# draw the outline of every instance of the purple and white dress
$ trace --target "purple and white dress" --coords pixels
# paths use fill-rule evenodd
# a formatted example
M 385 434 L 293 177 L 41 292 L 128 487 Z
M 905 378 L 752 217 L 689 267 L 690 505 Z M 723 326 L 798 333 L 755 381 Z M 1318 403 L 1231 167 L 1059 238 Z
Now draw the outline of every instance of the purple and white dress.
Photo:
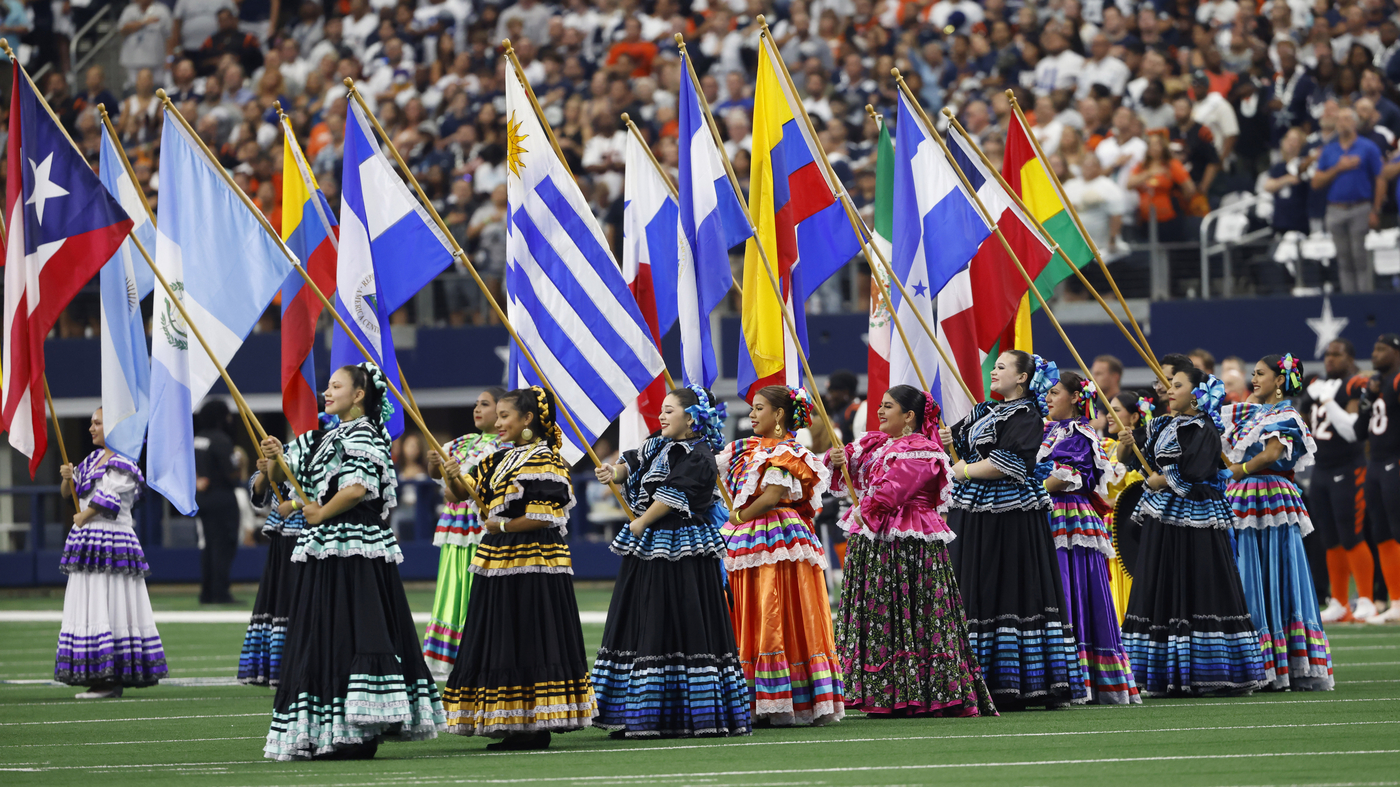
M 60 570 L 68 575 L 54 674 L 56 680 L 65 684 L 87 686 L 114 684 L 125 687 L 154 686 L 167 672 L 165 655 L 146 589 L 145 576 L 151 573 L 133 526 L 132 509 L 145 483 L 137 464 L 119 455 L 98 449 L 74 467 L 73 482 L 83 508 L 95 507 L 102 512 L 67 536 L 60 562 Z

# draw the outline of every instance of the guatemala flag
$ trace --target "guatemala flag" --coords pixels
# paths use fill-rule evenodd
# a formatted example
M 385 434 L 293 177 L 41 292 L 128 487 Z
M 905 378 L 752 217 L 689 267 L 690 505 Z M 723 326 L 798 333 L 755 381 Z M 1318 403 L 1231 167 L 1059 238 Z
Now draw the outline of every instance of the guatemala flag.
M 389 316 L 453 263 L 453 246 L 397 174 L 375 140 L 374 130 L 357 102 L 351 100 L 346 120 L 342 182 L 342 197 L 339 256 L 336 271 L 336 309 L 373 358 L 365 359 L 337 323 L 333 337 L 331 356 L 332 369 L 369 360 L 379 366 L 396 387 L 400 379 Z M 404 431 L 405 402 L 398 402 L 390 422 L 385 425 L 394 439 Z
M 226 367 L 294 267 L 281 240 L 266 231 L 252 210 L 242 201 L 169 109 L 163 124 L 160 160 L 161 188 L 155 262 L 219 362 Z M 186 516 L 196 513 L 192 411 L 219 378 L 218 370 L 163 289 L 154 301 L 151 377 L 151 413 L 146 481 Z
M 665 365 L 640 310 L 579 187 L 554 152 L 517 75 L 509 67 L 505 76 L 508 138 L 508 195 L 507 280 L 509 315 L 518 334 L 586 440 L 590 445 L 641 391 L 661 373 Z M 541 384 L 534 370 L 512 347 L 512 385 Z M 562 453 L 567 462 L 576 462 L 584 453 L 584 445 L 563 417 L 559 422 L 565 437 Z
M 127 240 L 100 272 L 101 358 L 103 423 L 106 447 L 136 462 L 145 442 L 149 413 L 150 361 L 140 303 L 155 287 L 154 274 L 133 241 Z M 100 180 L 135 223 L 132 232 L 149 254 L 155 253 L 155 226 L 150 220 L 140 194 L 123 164 L 119 150 L 103 124 L 101 133 Z
M 752 237 L 753 233 L 725 170 L 717 145 L 706 121 L 692 80 L 683 66 L 678 102 L 679 128 L 679 187 L 680 217 L 683 239 L 676 293 L 680 320 L 683 363 L 683 383 L 712 387 L 719 374 L 712 341 L 710 315 L 723 302 L 733 285 L 728 250 Z
M 915 308 L 932 325 L 936 298 L 938 317 L 936 332 L 974 394 L 981 389 L 981 361 L 972 320 L 972 292 L 968 264 L 990 232 L 943 152 L 901 93 L 899 97 L 896 129 L 892 229 L 892 268 L 914 301 L 905 300 L 897 288 L 890 293 L 894 311 L 902 324 L 916 324 Z M 914 361 L 924 370 L 936 369 L 933 395 L 938 400 L 948 423 L 954 423 L 970 412 L 972 405 L 954 378 L 943 369 L 940 356 L 925 332 L 912 332 L 907 336 L 915 354 L 912 358 L 902 342 L 891 343 L 889 385 L 909 384 L 919 387 Z

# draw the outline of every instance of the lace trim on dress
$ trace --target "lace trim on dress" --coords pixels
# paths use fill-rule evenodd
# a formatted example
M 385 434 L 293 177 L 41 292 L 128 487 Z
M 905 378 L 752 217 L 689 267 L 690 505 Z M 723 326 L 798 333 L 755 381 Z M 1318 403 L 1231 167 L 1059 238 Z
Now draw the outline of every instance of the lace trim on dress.
M 1281 424 L 1291 425 L 1302 435 L 1304 454 L 1299 457 L 1293 468 L 1295 472 L 1301 471 L 1315 464 L 1317 444 L 1306 422 L 1298 411 L 1290 405 L 1285 405 L 1253 418 L 1253 412 L 1247 411 L 1244 418 L 1226 420 L 1227 428 L 1221 439 L 1227 458 L 1237 463 L 1243 460 L 1250 446 L 1256 443 L 1265 443 L 1272 435 L 1264 435 L 1268 427 Z M 1284 451 L 1282 459 L 1292 459 L 1295 446 L 1294 439 L 1279 439 Z M 1235 428 L 1248 426 L 1243 436 L 1236 437 L 1231 434 Z M 1232 417 L 1238 405 L 1225 408 Z

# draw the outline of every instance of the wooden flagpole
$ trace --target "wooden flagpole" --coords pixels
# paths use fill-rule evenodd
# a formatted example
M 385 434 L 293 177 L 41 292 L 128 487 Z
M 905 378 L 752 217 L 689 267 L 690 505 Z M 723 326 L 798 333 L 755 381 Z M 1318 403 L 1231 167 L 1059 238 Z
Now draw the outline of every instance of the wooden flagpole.
M 891 73 L 905 97 L 918 114 L 929 134 L 942 149 L 947 160 L 959 177 L 967 193 L 977 204 L 979 213 L 990 230 L 996 235 L 1021 275 L 1080 367 L 1086 381 L 1091 381 L 1092 377 L 1087 366 L 1031 278 L 997 224 L 984 205 L 944 141 L 910 90 L 897 69 L 892 69 Z M 1113 409 L 1102 390 L 1095 386 L 1098 397 L 1109 415 L 1119 427 L 1120 434 L 1129 431 Z M 1135 443 L 1133 447 L 1145 469 L 1150 467 L 1140 448 Z

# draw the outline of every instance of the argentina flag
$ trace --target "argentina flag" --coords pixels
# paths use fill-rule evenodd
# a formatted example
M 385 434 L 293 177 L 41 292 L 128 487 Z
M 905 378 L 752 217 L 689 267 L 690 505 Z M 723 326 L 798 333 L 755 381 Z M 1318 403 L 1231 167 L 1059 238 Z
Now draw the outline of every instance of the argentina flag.
M 508 190 L 507 283 L 510 317 L 518 334 L 590 445 L 665 367 L 642 314 L 583 195 L 552 147 L 516 74 L 509 67 L 505 77 L 508 132 Z M 540 384 L 534 371 L 512 346 L 511 384 Z M 584 446 L 563 418 L 564 459 L 575 463 L 584 453 Z

